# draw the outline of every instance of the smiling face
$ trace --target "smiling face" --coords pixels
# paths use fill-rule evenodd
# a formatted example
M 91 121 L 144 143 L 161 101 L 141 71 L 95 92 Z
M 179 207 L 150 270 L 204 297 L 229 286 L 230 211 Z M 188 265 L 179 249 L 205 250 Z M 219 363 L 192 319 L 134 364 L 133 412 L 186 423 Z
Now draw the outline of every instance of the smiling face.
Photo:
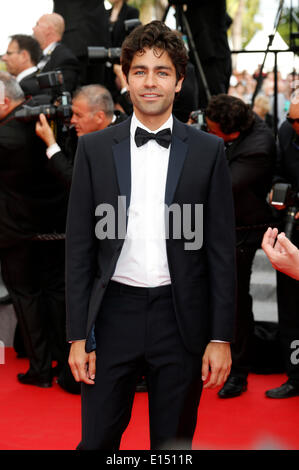
M 145 126 L 152 130 L 158 129 L 171 115 L 175 94 L 181 90 L 183 78 L 177 81 L 176 70 L 167 52 L 162 50 L 145 48 L 143 53 L 136 53 L 133 58 L 130 68 L 127 80 L 127 86 L 133 105 L 136 116 Z

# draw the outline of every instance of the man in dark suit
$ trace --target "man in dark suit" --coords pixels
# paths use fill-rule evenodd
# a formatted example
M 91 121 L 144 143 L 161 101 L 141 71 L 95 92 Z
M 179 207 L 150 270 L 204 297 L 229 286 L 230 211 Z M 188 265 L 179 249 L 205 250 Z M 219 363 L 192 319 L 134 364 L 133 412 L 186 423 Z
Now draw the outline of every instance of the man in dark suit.
M 272 222 L 273 218 L 271 208 L 266 199 L 271 186 L 273 172 L 276 153 L 275 141 L 269 128 L 251 109 L 248 105 L 238 98 L 224 94 L 220 94 L 212 97 L 206 110 L 206 120 L 210 132 L 222 138 L 225 142 L 227 159 L 231 174 L 237 230 L 237 297 L 236 330 L 235 338 L 232 344 L 232 369 L 229 378 L 219 393 L 220 398 L 236 397 L 247 389 L 247 377 L 251 367 L 254 320 L 252 309 L 252 299 L 250 293 L 250 282 L 252 265 L 256 251 L 260 247 L 264 231 L 263 225 Z
M 122 65 L 134 109 L 133 117 L 118 125 L 80 138 L 75 164 L 69 206 L 66 238 L 67 244 L 67 338 L 72 341 L 69 363 L 76 380 L 82 382 L 82 439 L 78 449 L 118 449 L 122 434 L 129 422 L 136 384 L 141 374 L 146 371 L 149 399 L 151 448 L 160 448 L 182 439 L 184 447 L 190 447 L 196 424 L 197 412 L 203 381 L 207 380 L 206 387 L 218 386 L 227 378 L 230 368 L 230 343 L 233 333 L 235 272 L 233 207 L 231 185 L 221 140 L 181 123 L 172 116 L 173 96 L 180 91 L 188 58 L 183 41 L 162 22 L 155 21 L 147 25 L 137 27 L 123 43 Z
M 63 75 L 65 91 L 69 91 L 71 93 L 75 90 L 78 84 L 80 68 L 78 59 L 75 56 L 65 45 L 60 42 L 62 38 L 65 28 L 65 23 L 63 17 L 56 13 L 44 15 L 39 19 L 33 29 L 34 36 L 41 46 L 43 53 L 43 58 L 39 61 L 38 66 L 39 71 L 43 73 L 53 71 L 61 71 Z
M 7 73 L 0 72 L 1 89 L 5 90 L 4 100 L 0 104 L 0 177 L 1 181 L 0 194 L 0 254 L 3 279 L 13 302 L 24 341 L 24 345 L 29 362 L 28 372 L 18 374 L 19 383 L 49 388 L 53 381 L 52 360 L 58 360 L 60 368 L 66 366 L 68 353 L 65 337 L 64 264 L 64 240 L 42 241 L 36 239 L 37 234 L 64 233 L 67 201 L 67 193 L 60 188 L 55 179 L 47 170 L 47 161 L 44 144 L 35 134 L 35 122 L 20 122 L 14 118 L 24 101 L 24 94 L 15 79 Z
M 26 98 L 41 94 L 36 75 L 38 71 L 37 65 L 41 57 L 42 53 L 40 46 L 37 40 L 27 35 L 17 34 L 12 36 L 11 35 L 11 40 L 8 46 L 7 51 L 2 58 L 6 65 L 7 71 L 14 76 L 20 85 L 24 93 Z

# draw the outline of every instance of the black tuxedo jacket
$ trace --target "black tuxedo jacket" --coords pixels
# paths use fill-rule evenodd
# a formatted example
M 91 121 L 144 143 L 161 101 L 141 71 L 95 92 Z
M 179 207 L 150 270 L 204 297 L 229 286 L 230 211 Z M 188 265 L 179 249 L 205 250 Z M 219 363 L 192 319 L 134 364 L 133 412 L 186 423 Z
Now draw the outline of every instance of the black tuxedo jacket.
M 165 202 L 168 206 L 175 203 L 181 207 L 185 204 L 203 204 L 203 245 L 201 249 L 190 251 L 185 250 L 186 239 L 174 239 L 171 232 L 166 242 L 167 252 L 176 318 L 182 338 L 187 349 L 201 354 L 210 339 L 231 341 L 233 334 L 235 295 L 235 231 L 231 182 L 221 139 L 199 131 L 174 119 L 172 139 L 165 195 Z M 130 118 L 123 123 L 80 138 L 76 157 L 68 211 L 66 239 L 67 333 L 69 341 L 87 338 L 86 350 L 91 351 L 91 333 L 107 285 L 113 274 L 124 240 L 119 238 L 98 240 L 95 234 L 95 226 L 99 218 L 95 216 L 96 207 L 103 202 L 112 205 L 118 218 L 118 196 L 125 196 L 129 207 L 131 190 L 130 151 Z
M 59 43 L 50 55 L 48 60 L 44 67 L 42 68 L 41 73 L 60 70 L 63 73 L 65 90 L 72 93 L 76 88 L 78 84 L 80 69 L 80 65 L 78 60 L 71 50 L 63 44 Z

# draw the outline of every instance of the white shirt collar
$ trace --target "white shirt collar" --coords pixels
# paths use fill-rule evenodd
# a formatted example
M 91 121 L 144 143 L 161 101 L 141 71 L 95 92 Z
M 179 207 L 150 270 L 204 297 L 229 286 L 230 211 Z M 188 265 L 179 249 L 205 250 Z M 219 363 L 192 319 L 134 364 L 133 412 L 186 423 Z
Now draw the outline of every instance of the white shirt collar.
M 43 55 L 47 55 L 51 53 L 52 53 L 52 52 L 55 48 L 57 44 L 57 42 L 52 42 L 52 43 L 48 45 L 44 50 L 43 48 Z
M 33 66 L 23 71 L 19 74 L 16 77 L 16 81 L 19 82 L 24 78 L 32 74 L 38 70 L 36 66 Z
M 135 137 L 135 132 L 138 126 L 139 127 L 140 127 L 151 133 L 156 133 L 166 128 L 170 128 L 172 131 L 173 123 L 173 115 L 171 114 L 167 121 L 158 129 L 154 131 L 153 131 L 149 129 L 139 121 L 134 112 L 132 116 L 130 131 L 131 129 L 131 136 Z

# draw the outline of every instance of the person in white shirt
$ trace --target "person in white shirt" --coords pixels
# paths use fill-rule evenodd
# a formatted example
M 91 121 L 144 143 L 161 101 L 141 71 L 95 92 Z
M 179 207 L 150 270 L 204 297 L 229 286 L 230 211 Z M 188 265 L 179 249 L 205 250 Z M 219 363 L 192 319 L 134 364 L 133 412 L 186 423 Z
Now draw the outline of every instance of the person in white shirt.
M 81 381 L 82 437 L 78 449 L 118 450 L 123 433 L 130 419 L 136 384 L 145 369 L 148 387 L 151 449 L 159 449 L 174 445 L 190 449 L 197 419 L 197 413 L 202 387 L 217 387 L 227 379 L 231 365 L 230 342 L 233 336 L 235 304 L 235 250 L 232 188 L 222 140 L 184 124 L 173 117 L 172 110 L 175 94 L 180 92 L 188 59 L 186 48 L 182 39 L 162 22 L 154 21 L 147 25 L 136 27 L 123 43 L 121 62 L 134 110 L 133 117 L 120 124 L 80 137 L 77 152 L 70 195 L 66 235 L 67 340 L 72 342 L 68 363 L 77 382 Z
M 58 71 L 62 72 L 64 83 L 64 89 L 71 93 L 77 88 L 79 79 L 80 67 L 79 61 L 70 49 L 61 42 L 65 29 L 65 22 L 63 17 L 56 13 L 42 15 L 38 20 L 33 28 L 33 35 L 41 46 L 43 55 L 37 66 L 40 72 L 44 73 L 54 71 Z
M 17 81 L 23 90 L 26 97 L 41 94 L 36 77 L 36 73 L 38 70 L 37 65 L 41 57 L 42 53 L 40 46 L 37 40 L 28 35 L 18 34 L 12 36 L 6 52 L 2 58 L 6 65 L 7 71 L 16 78 Z

